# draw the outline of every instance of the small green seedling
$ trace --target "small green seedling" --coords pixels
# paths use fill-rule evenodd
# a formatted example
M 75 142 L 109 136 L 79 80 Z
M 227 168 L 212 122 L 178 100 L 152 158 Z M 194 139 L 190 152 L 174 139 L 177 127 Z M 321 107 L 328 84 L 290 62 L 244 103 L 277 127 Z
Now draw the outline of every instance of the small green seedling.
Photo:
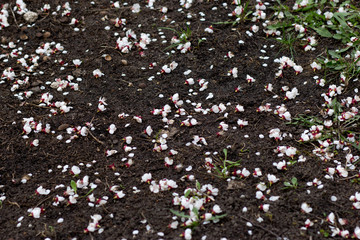
M 186 29 L 180 28 L 180 30 L 179 31 L 173 28 L 165 27 L 159 27 L 159 29 L 169 30 L 174 32 L 179 40 L 179 42 L 173 44 L 165 48 L 164 50 L 175 48 L 181 44 L 186 44 L 184 43 L 190 42 L 191 38 L 192 32 L 189 26 L 186 26 Z M 200 44 L 200 43 L 201 42 L 197 43 Z
M 321 229 L 320 228 L 320 233 L 326 238 L 330 236 L 330 234 L 327 230 Z
M 254 12 L 250 10 L 249 9 L 249 1 L 246 2 L 244 6 L 245 7 L 242 7 L 241 2 L 240 0 L 240 2 L 237 6 L 241 8 L 242 8 L 242 10 L 241 14 L 235 14 L 236 20 L 232 21 L 214 22 L 211 24 L 218 25 L 230 25 L 235 26 L 235 25 L 246 21 L 251 19 L 249 16 Z
M 201 219 L 200 214 L 198 209 L 194 207 L 192 210 L 193 213 L 195 213 L 197 221 L 193 221 L 191 225 L 187 225 L 183 227 L 187 228 L 192 228 L 197 227 L 200 223 Z M 189 215 L 187 215 L 184 213 L 176 210 L 170 209 L 171 213 L 179 217 L 184 218 L 190 219 L 192 217 Z M 207 221 L 215 221 L 219 219 L 223 218 L 227 216 L 227 214 L 223 214 L 221 215 L 217 215 L 213 216 L 209 219 Z
M 227 155 L 228 153 L 226 147 L 224 150 L 223 148 L 224 158 L 222 158 L 220 157 L 221 164 L 220 162 L 219 166 L 215 165 L 215 169 L 218 175 L 218 177 L 226 179 L 230 177 L 230 173 L 232 168 L 236 167 L 241 165 L 241 160 L 236 161 L 232 161 L 228 160 Z
M 284 186 L 286 186 L 282 189 L 297 189 L 298 185 L 298 181 L 296 177 L 293 177 L 291 180 L 291 182 L 284 182 Z
M 73 190 L 74 190 L 75 194 L 77 194 L 77 185 L 75 181 L 73 180 L 72 179 L 70 185 Z M 94 190 L 96 188 L 92 188 L 84 195 L 79 197 L 79 199 L 84 198 L 91 194 Z

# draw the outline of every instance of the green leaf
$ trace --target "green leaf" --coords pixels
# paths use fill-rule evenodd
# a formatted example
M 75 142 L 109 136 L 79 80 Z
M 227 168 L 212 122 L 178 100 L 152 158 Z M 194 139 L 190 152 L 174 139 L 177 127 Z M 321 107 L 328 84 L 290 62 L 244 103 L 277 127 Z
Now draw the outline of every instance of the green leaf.
M 329 38 L 334 36 L 333 35 L 331 32 L 330 32 L 325 28 L 319 28 L 313 27 L 313 28 L 320 36 Z
M 340 53 L 341 53 L 345 52 L 351 48 L 349 47 L 344 48 L 337 51 Z
M 91 194 L 94 190 L 96 188 L 91 188 L 88 192 L 88 193 L 83 196 L 82 196 L 79 198 L 84 198 Z
M 332 50 L 330 50 L 328 51 L 329 55 L 330 55 L 334 58 L 341 58 L 341 56 L 338 51 Z
M 326 230 L 322 229 L 320 229 L 320 233 L 322 233 L 325 238 L 329 237 L 330 235 Z
M 286 28 L 292 25 L 289 24 L 284 22 L 279 22 L 281 23 L 278 23 L 267 26 L 268 29 L 273 30 L 281 28 L 282 30 L 282 28 Z
M 249 11 L 245 14 L 244 18 L 248 17 L 249 15 L 253 13 L 253 11 Z
M 180 33 L 176 30 L 172 28 L 166 27 L 159 27 L 159 29 L 171 30 L 172 31 L 178 34 Z
M 224 147 L 223 152 L 225 157 L 225 161 L 227 158 L 227 149 L 225 148 Z
M 337 40 L 340 40 L 344 37 L 340 34 L 335 34 L 334 33 L 333 38 Z
M 297 9 L 297 10 L 294 11 L 296 12 L 305 12 L 313 8 L 314 6 L 313 5 L 309 5 L 309 6 Z
M 196 180 L 196 186 L 197 190 L 200 190 L 201 188 L 201 183 L 200 185 L 199 181 Z
M 292 186 L 290 182 L 284 182 L 284 186 L 289 187 L 291 187 Z
M 185 193 L 184 197 L 185 195 L 185 199 L 186 198 L 190 195 L 191 191 L 189 188 Z
M 190 215 L 187 215 L 182 212 L 171 209 L 169 210 L 175 215 L 179 217 L 190 218 Z
M 219 176 L 220 177 L 224 177 L 222 174 L 222 173 L 216 165 L 215 168 L 215 169 Z
M 347 67 L 346 64 L 342 64 L 340 65 L 339 65 L 335 67 L 334 66 L 334 70 L 338 70 L 336 71 L 341 70 Z
M 295 177 L 294 176 L 291 180 L 291 181 L 293 185 L 297 185 L 298 181 L 297 183 L 297 178 Z
M 208 220 L 214 220 L 223 218 L 227 216 L 227 214 L 224 214 L 220 215 L 213 216 Z
M 73 180 L 71 180 L 71 184 L 70 184 L 72 189 L 73 189 L 76 195 L 77 192 L 77 185 L 75 181 Z
M 199 212 L 197 208 L 193 207 L 192 212 L 194 212 L 198 217 L 199 213 Z
M 212 22 L 212 24 L 217 25 L 229 24 L 233 24 L 237 22 L 235 21 L 227 21 L 223 22 Z
M 284 16 L 285 14 L 286 18 L 294 18 L 294 15 L 289 12 L 291 11 L 286 11 L 288 10 L 284 11 Z
M 344 30 L 349 31 L 351 31 L 351 29 L 347 24 L 344 18 L 345 14 L 344 16 L 344 13 L 341 13 L 338 12 L 334 13 L 334 16 L 336 20 L 340 23 L 341 27 L 345 28 L 344 29 Z

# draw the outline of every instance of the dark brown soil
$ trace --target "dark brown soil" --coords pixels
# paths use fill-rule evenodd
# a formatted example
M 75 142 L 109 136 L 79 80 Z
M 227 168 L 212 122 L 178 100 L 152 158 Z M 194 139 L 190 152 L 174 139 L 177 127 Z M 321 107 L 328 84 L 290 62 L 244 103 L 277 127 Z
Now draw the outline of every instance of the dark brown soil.
M 66 1 L 50 1 L 50 14 L 41 12 L 44 1 L 27 1 L 27 9 L 40 12 L 35 24 L 28 27 L 22 16 L 15 14 L 16 22 L 10 11 L 9 26 L 0 31 L 3 41 L 0 54 L 8 54 L 13 50 L 5 47 L 10 41 L 23 48 L 22 55 L 31 54 L 43 43 L 61 43 L 68 54 L 58 52 L 46 57 L 40 56 L 39 65 L 34 72 L 44 71 L 42 75 L 27 72 L 14 57 L 0 64 L 1 71 L 11 66 L 19 79 L 29 76 L 29 84 L 15 91 L 9 91 L 14 82 L 6 80 L 0 87 L 0 186 L 0 195 L 6 196 L 0 208 L 0 225 L 1 239 L 178 239 L 185 228 L 172 229 L 168 228 L 173 216 L 169 209 L 180 209 L 172 204 L 173 193 L 183 194 L 187 187 L 195 188 L 195 181 L 180 181 L 181 176 L 192 174 L 201 185 L 210 184 L 219 189 L 219 195 L 204 207 L 207 212 L 217 203 L 227 215 L 217 223 L 201 224 L 193 230 L 193 240 L 205 236 L 209 239 L 276 239 L 323 239 L 322 230 L 330 232 L 326 217 L 332 211 L 338 217 L 351 220 L 345 228 L 352 232 L 360 218 L 359 210 L 353 210 L 349 197 L 360 190 L 360 185 L 338 180 L 331 181 L 324 178 L 324 169 L 334 165 L 330 162 L 323 162 L 311 153 L 313 147 L 297 142 L 305 128 L 298 125 L 290 125 L 273 113 L 260 113 L 256 111 L 261 104 L 270 103 L 273 108 L 284 103 L 293 117 L 305 113 L 320 116 L 323 88 L 316 86 L 313 76 L 323 73 L 310 70 L 310 63 L 331 43 L 322 42 L 316 51 L 305 54 L 300 44 L 295 46 L 295 62 L 304 67 L 304 72 L 298 75 L 291 70 L 284 70 L 284 78 L 274 78 L 279 66 L 273 59 L 289 55 L 289 51 L 273 38 L 267 38 L 260 23 L 260 31 L 250 38 L 246 33 L 254 23 L 248 21 L 234 26 L 213 24 L 233 19 L 228 16 L 234 7 L 229 0 L 227 9 L 217 1 L 194 1 L 193 6 L 180 12 L 179 0 L 156 1 L 154 9 L 147 8 L 145 1 L 140 1 L 141 13 L 131 13 L 130 7 L 139 1 L 128 0 L 128 5 L 116 10 L 105 0 L 71 2 L 71 16 L 60 16 L 63 9 L 52 15 L 58 5 L 62 6 Z M 246 168 L 251 172 L 260 167 L 264 175 L 258 178 L 234 179 L 235 187 L 229 187 L 229 182 L 213 173 L 208 173 L 205 164 L 205 152 L 220 152 L 213 159 L 224 157 L 222 151 L 228 147 L 228 160 L 241 160 L 241 166 L 234 170 Z M 72 179 L 76 181 L 87 175 L 98 186 L 93 192 L 96 198 L 109 197 L 107 203 L 99 207 L 89 207 L 85 196 L 75 204 L 61 204 L 53 206 L 54 198 L 58 195 L 62 196 L 66 188 L 55 188 L 61 184 L 69 186 Z M 125 35 L 123 27 L 116 28 L 110 21 L 117 17 L 126 19 L 126 29 L 133 29 L 139 38 L 141 33 L 148 33 L 154 41 L 150 43 L 142 56 L 136 46 L 127 55 L 115 49 L 117 37 Z M 280 173 L 272 164 L 281 160 L 274 151 L 279 145 L 297 147 L 299 154 L 306 156 L 307 162 L 294 164 Z M 187 20 L 190 24 L 192 49 L 184 55 L 175 49 L 167 49 L 174 34 L 172 30 L 159 28 L 185 29 Z M 49 107 L 40 107 L 39 101 L 43 92 L 49 92 L 54 96 L 53 101 L 64 101 L 73 107 L 69 113 L 51 115 Z M 149 191 L 149 184 L 140 181 L 144 173 L 151 173 L 153 180 L 171 179 L 177 182 L 178 188 L 156 194 Z M 255 199 L 256 185 L 260 182 L 267 182 L 266 174 L 275 174 L 281 180 L 270 187 L 271 191 L 266 197 L 281 196 L 276 202 Z M 81 78 L 78 92 L 67 88 L 60 93 L 45 83 L 56 78 L 64 79 L 69 75 Z M 23 138 L 23 118 L 33 117 L 35 121 L 51 125 L 51 134 L 30 132 L 28 140 Z M 90 121 L 95 129 L 88 135 L 66 142 L 73 134 L 66 134 L 66 127 L 86 126 Z M 125 136 L 133 136 L 134 164 L 129 167 L 121 160 L 129 155 L 123 149 Z M 205 109 L 221 103 L 230 104 L 224 113 L 197 113 L 187 99 Z M 168 150 L 161 152 L 153 152 L 154 142 L 166 129 L 170 132 L 167 140 Z M 173 111 L 167 117 L 175 122 L 167 128 L 160 115 L 154 116 L 150 111 L 163 108 L 168 103 Z M 95 213 L 102 216 L 100 223 L 103 232 L 83 233 Z M 175 117 L 176 107 L 169 98 L 176 93 L 184 100 L 185 116 Z M 285 85 L 298 88 L 300 95 L 294 100 L 283 101 L 285 94 L 280 88 Z M 267 137 L 273 127 L 294 135 L 278 142 Z M 208 80 L 208 88 L 201 93 L 197 82 L 192 86 L 183 84 L 188 77 Z M 158 74 L 162 66 L 176 60 L 178 67 L 169 74 Z M 120 185 L 126 195 L 120 199 L 113 199 L 114 194 L 108 190 L 115 185 Z M 164 166 L 164 158 L 168 156 L 170 148 L 179 151 L 174 157 L 174 166 Z M 288 181 L 295 176 L 300 186 L 296 189 L 284 190 L 283 181 Z M 185 145 L 193 140 L 194 135 L 205 137 L 208 146 Z M 41 206 L 45 210 L 38 219 L 29 216 L 28 209 Z M 201 124 L 191 127 L 180 126 L 189 114 Z M 317 177 L 325 184 L 323 190 L 305 185 Z M 13 94 L 31 90 L 35 93 L 28 99 L 20 100 Z M 107 111 L 97 112 L 99 97 L 106 97 Z M 313 210 L 310 214 L 301 213 L 302 202 L 310 203 Z M 229 124 L 229 130 L 219 137 L 219 124 L 223 121 Z M 308 218 L 316 224 L 305 232 L 299 231 Z M 233 129 L 239 118 L 247 120 L 250 124 L 242 128 Z M 34 192 L 40 186 L 51 190 L 50 195 L 38 195 Z M 278 98 L 263 89 L 268 83 L 272 83 Z M 228 70 L 238 67 L 239 78 L 228 77 Z M 79 176 L 70 175 L 71 166 L 80 166 L 81 172 Z M 268 213 L 259 210 L 259 205 L 270 202 L 271 206 Z M 160 9 L 168 6 L 167 21 L 162 21 Z M 115 124 L 118 130 L 111 136 L 107 130 L 110 124 Z M 93 76 L 94 69 L 100 69 L 105 75 L 97 79 Z M 150 138 L 143 132 L 149 124 L 154 131 Z M 240 113 L 234 111 L 236 104 L 244 105 L 245 111 Z M 117 154 L 106 158 L 105 151 L 118 150 Z M 249 84 L 245 81 L 247 75 L 254 77 L 256 82 Z M 213 35 L 203 31 L 210 24 L 214 29 Z M 71 62 L 79 58 L 83 63 L 77 68 Z M 39 139 L 39 147 L 32 147 L 30 143 L 35 139 Z M 79 20 L 78 26 L 69 25 L 73 17 Z M 83 197 L 89 190 L 78 189 L 78 194 Z M 142 123 L 135 122 L 133 116 L 142 116 Z M 205 13 L 205 21 L 200 21 L 199 11 Z M 25 184 L 21 182 L 28 174 L 33 174 Z M 230 51 L 236 55 L 232 58 L 223 57 Z M 130 115 L 122 119 L 117 116 L 122 113 Z M 153 69 L 149 69 L 149 63 L 157 62 Z M 188 76 L 183 75 L 187 69 L 193 70 Z M 339 201 L 333 202 L 329 199 L 335 195 Z M 179 169 L 173 167 L 180 163 L 185 167 Z M 199 94 L 189 94 L 190 87 Z M 64 165 L 69 165 L 68 171 L 62 172 Z M 111 61 L 104 59 L 105 54 L 111 56 Z M 56 137 L 60 134 L 65 138 L 59 141 Z M 133 193 L 133 187 L 139 189 L 140 193 Z M 209 93 L 215 96 L 211 99 L 206 99 Z M 164 33 L 165 38 L 160 38 L 159 31 Z M 258 58 L 267 55 L 268 61 Z M 19 40 L 25 34 L 28 40 Z M 234 92 L 239 85 L 243 90 Z M 266 54 L 261 52 L 266 44 Z M 188 13 L 193 15 L 191 19 L 186 17 Z M 198 42 L 205 36 L 207 41 Z M 192 171 L 184 170 L 191 165 Z M 256 221 L 261 216 L 264 222 Z M 61 59 L 66 65 L 59 65 Z M 56 222 L 63 217 L 63 223 Z M 246 226 L 249 221 L 253 227 Z M 16 1 L 10 1 L 13 7 Z M 74 31 L 75 26 L 81 31 Z

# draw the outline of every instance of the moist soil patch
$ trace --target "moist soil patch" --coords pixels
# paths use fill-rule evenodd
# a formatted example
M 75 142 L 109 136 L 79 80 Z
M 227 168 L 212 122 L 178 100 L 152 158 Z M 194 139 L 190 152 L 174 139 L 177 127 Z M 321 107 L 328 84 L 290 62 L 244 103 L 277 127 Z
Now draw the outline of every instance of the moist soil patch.
M 225 216 L 217 221 L 191 227 L 193 239 L 222 239 L 322 239 L 330 230 L 326 217 L 331 211 L 339 218 L 349 219 L 348 224 L 340 229 L 355 229 L 360 218 L 359 210 L 354 210 L 348 198 L 360 189 L 358 184 L 337 178 L 333 180 L 324 179 L 325 169 L 332 166 L 332 162 L 321 161 L 312 151 L 314 146 L 298 141 L 305 127 L 291 124 L 272 112 L 283 103 L 294 118 L 300 114 L 321 117 L 324 88 L 319 87 L 313 77 L 324 72 L 313 72 L 310 66 L 315 57 L 339 43 L 323 40 L 313 52 L 305 53 L 301 44 L 296 44 L 294 61 L 305 69 L 298 75 L 291 69 L 284 69 L 282 78 L 274 77 L 280 65 L 274 60 L 283 56 L 290 56 L 290 50 L 272 37 L 267 37 L 261 20 L 257 22 L 245 21 L 234 24 L 214 24 L 218 22 L 234 21 L 234 17 L 229 16 L 235 7 L 231 1 L 193 1 L 191 8 L 182 7 L 178 1 L 155 1 L 153 8 L 145 1 L 120 1 L 119 9 L 108 1 L 83 1 L 69 2 L 57 0 L 50 2 L 51 9 L 44 11 L 44 1 L 26 1 L 27 9 L 38 13 L 38 18 L 30 24 L 14 8 L 16 1 L 9 1 L 8 18 L 9 26 L 1 30 L 1 54 L 5 54 L 0 65 L 1 72 L 10 67 L 17 77 L 6 80 L 0 85 L 0 161 L 0 195 L 6 197 L 1 201 L 0 214 L 1 239 L 181 239 L 186 228 L 181 227 L 181 217 L 175 218 L 170 209 L 181 211 L 180 206 L 173 204 L 173 197 L 184 195 L 187 188 L 196 188 L 197 182 L 202 186 L 209 184 L 218 189 L 218 194 L 204 193 L 210 196 L 199 211 L 200 215 L 211 211 L 214 205 L 219 205 Z M 156 184 L 163 179 L 175 180 L 177 187 L 155 193 L 150 190 L 151 183 L 142 182 L 142 175 L 150 172 Z M 173 37 L 180 38 L 187 28 L 191 33 L 187 38 L 192 47 L 185 54 L 170 42 Z M 223 177 L 206 163 L 206 158 L 212 158 L 212 165 L 221 170 L 224 159 L 240 163 L 228 169 L 228 177 Z M 82 180 L 89 175 L 89 182 L 97 185 L 92 191 L 90 186 L 76 189 L 76 202 L 71 202 L 69 197 L 75 193 L 72 181 Z M 279 156 L 275 151 L 279 146 L 294 146 L 298 151 L 293 158 Z M 53 95 L 51 102 L 61 102 L 72 108 L 67 112 L 40 100 L 45 92 Z M 302 155 L 307 159 L 280 171 L 273 166 L 274 162 L 297 160 Z M 291 100 L 284 100 L 283 86 L 296 87 L 301 95 Z M 117 48 L 117 39 L 127 37 L 133 46 L 127 52 Z M 94 231 L 85 231 L 95 214 L 103 216 Z M 279 141 L 269 138 L 269 131 L 278 127 L 285 136 Z M 60 91 L 50 86 L 56 79 L 67 80 L 68 86 Z M 260 181 L 267 185 L 263 200 L 255 198 Z M 18 61 L 24 57 L 29 67 L 35 57 L 40 58 L 31 72 Z M 32 132 L 26 133 L 24 129 L 24 118 L 33 118 Z M 298 187 L 285 189 L 283 183 L 296 177 Z M 307 186 L 315 177 L 323 181 L 324 188 Z M 221 103 L 227 108 L 220 113 L 205 110 Z M 143 37 L 141 33 L 149 34 L 149 42 L 145 47 L 136 46 Z M 174 62 L 179 65 L 169 73 L 163 73 L 163 66 Z M 39 218 L 30 217 L 29 209 L 43 208 Z M 272 111 L 258 113 L 257 108 L 270 102 Z M 250 176 L 242 177 L 232 173 L 245 168 L 251 172 Z M 314 209 L 308 214 L 301 211 L 301 205 L 306 202 Z M 266 174 L 275 174 L 280 181 L 270 185 Z M 124 192 L 124 197 L 116 199 L 113 185 Z M 305 231 L 301 229 L 308 218 L 315 224 Z M 99 98 L 105 98 L 105 111 L 99 111 Z M 35 193 L 40 186 L 51 191 L 45 195 Z M 17 89 L 12 89 L 15 81 L 28 80 Z M 198 124 L 186 127 L 186 119 L 196 119 Z M 259 32 L 248 34 L 254 23 L 260 27 Z M 71 174 L 72 166 L 79 166 L 81 171 L 78 175 Z M 118 28 L 114 25 L 115 18 L 126 19 Z M 229 71 L 236 66 L 239 76 L 235 79 Z M 162 113 L 167 106 L 171 108 L 167 114 L 154 114 L 157 108 Z M 92 72 L 98 68 L 104 75 L 96 78 Z M 248 121 L 248 125 L 242 127 L 237 124 L 239 119 Z M 112 123 L 118 129 L 111 135 L 108 129 Z M 261 168 L 262 176 L 254 177 L 255 168 Z M 176 220 L 180 222 L 175 230 L 168 226 Z M 263 90 L 270 82 L 274 87 L 271 92 Z M 238 104 L 245 108 L 241 113 L 234 110 Z M 345 94 L 351 95 L 355 87 L 349 86 Z M 269 212 L 261 210 L 264 204 L 270 204 Z M 174 160 L 170 166 L 163 160 L 168 157 Z M 48 45 L 51 53 L 39 53 Z M 252 76 L 256 81 L 248 84 L 247 75 Z M 190 77 L 194 80 L 194 85 L 184 84 Z M 270 196 L 281 196 L 277 201 L 269 201 Z M 136 13 L 133 6 L 140 3 L 140 12 Z M 123 139 L 128 136 L 133 137 L 130 145 Z M 144 132 L 149 125 L 153 131 L 151 135 Z M 79 58 L 82 62 L 78 67 L 72 62 Z M 168 149 L 157 148 L 165 141 Z M 109 156 L 108 150 L 117 150 L 116 154 Z M 179 95 L 179 100 L 169 99 L 175 94 Z M 177 155 L 169 155 L 171 149 L 177 151 Z M 344 159 L 344 153 L 339 153 L 338 160 Z M 31 97 L 24 96 L 27 91 L 32 91 Z M 220 128 L 223 123 L 228 124 L 228 129 Z M 213 33 L 203 31 L 211 26 Z M 45 134 L 46 123 L 51 130 Z M 34 146 L 33 140 L 39 140 L 38 146 Z M 58 203 L 60 195 L 66 199 Z M 37 124 L 43 125 L 36 131 Z M 336 195 L 336 202 L 330 199 Z M 257 3 L 250 1 L 252 7 Z

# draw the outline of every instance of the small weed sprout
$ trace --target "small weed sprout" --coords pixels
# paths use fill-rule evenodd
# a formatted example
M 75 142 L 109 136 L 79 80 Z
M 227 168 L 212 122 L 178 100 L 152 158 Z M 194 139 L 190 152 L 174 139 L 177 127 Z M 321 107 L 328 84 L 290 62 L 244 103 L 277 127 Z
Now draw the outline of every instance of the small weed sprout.
M 174 32 L 176 35 L 171 39 L 172 44 L 164 49 L 165 50 L 176 48 L 180 50 L 181 50 L 182 53 L 184 53 L 190 49 L 191 44 L 190 40 L 191 41 L 192 32 L 189 26 L 186 26 L 186 28 L 180 28 L 180 30 L 175 30 L 174 28 L 164 27 L 159 27 L 159 29 L 169 30 Z M 199 39 L 199 44 L 201 43 Z
M 220 25 L 229 25 L 236 26 L 234 25 L 247 21 L 245 20 L 250 20 L 249 16 L 254 12 L 250 10 L 249 9 L 249 1 L 246 2 L 244 6 L 241 4 L 241 0 L 237 0 L 236 3 L 236 7 L 234 11 L 233 10 L 232 15 L 236 17 L 236 20 L 232 21 L 216 22 L 215 22 L 211 24 Z
M 185 228 L 194 228 L 201 224 L 206 224 L 212 222 L 216 223 L 222 218 L 224 218 L 227 214 L 218 214 L 222 212 L 222 211 L 218 205 L 214 205 L 210 212 L 206 212 L 205 204 L 216 199 L 213 198 L 218 194 L 210 190 L 218 191 L 214 188 L 211 185 L 207 184 L 203 186 L 196 180 L 196 188 L 187 188 L 184 192 L 184 196 L 178 197 L 177 195 L 173 200 L 174 205 L 180 205 L 180 211 L 170 209 L 171 213 L 176 216 L 180 217 L 182 223 L 181 226 Z M 183 210 L 188 209 L 189 214 L 184 214 Z M 200 214 L 200 211 L 205 212 Z
M 292 189 L 294 190 L 297 189 L 298 185 L 298 181 L 296 177 L 293 177 L 289 183 L 289 181 L 285 181 L 284 184 L 285 187 L 281 188 L 285 190 Z
M 218 177 L 226 179 L 230 177 L 231 170 L 235 170 L 233 169 L 241 165 L 241 160 L 236 161 L 232 161 L 228 160 L 228 153 L 226 148 L 223 149 L 224 157 L 225 158 L 219 157 L 220 161 L 220 164 L 214 166 L 215 169 Z
M 77 193 L 78 188 L 77 187 L 77 183 L 73 180 L 72 179 L 70 185 L 73 190 L 76 195 Z M 91 188 L 85 195 L 79 197 L 79 199 L 84 198 L 91 194 L 93 192 L 95 188 Z

